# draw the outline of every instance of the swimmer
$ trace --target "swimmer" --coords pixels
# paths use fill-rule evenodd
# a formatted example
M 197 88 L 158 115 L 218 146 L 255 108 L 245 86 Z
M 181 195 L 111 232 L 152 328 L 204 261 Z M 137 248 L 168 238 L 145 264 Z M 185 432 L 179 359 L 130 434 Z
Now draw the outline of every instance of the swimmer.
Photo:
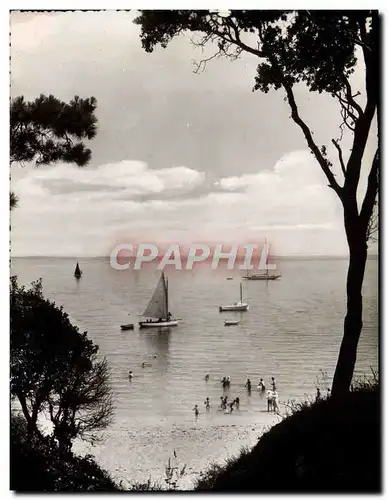
M 196 406 L 193 408 L 194 414 L 195 412 L 195 417 L 197 418 L 199 414 L 199 412 L 198 405 L 194 405 Z

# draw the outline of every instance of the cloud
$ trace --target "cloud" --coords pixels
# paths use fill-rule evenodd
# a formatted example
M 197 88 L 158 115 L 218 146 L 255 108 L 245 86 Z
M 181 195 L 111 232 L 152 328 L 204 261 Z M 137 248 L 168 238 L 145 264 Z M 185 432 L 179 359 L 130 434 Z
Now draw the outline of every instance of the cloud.
M 307 151 L 294 151 L 282 157 L 271 170 L 220 178 L 209 192 L 206 187 L 206 177 L 204 173 L 183 166 L 151 170 L 144 162 L 125 161 L 93 168 L 80 169 L 70 165 L 59 165 L 46 168 L 25 170 L 20 178 L 13 181 L 13 188 L 20 197 L 20 205 L 11 216 L 14 228 L 13 250 L 16 255 L 22 253 L 26 240 L 32 252 L 43 254 L 67 252 L 96 255 L 107 254 L 116 242 L 131 242 L 178 241 L 185 243 L 195 241 L 258 242 L 267 236 L 280 254 L 294 252 L 296 240 L 305 253 L 319 253 L 323 247 L 326 253 L 343 253 L 346 249 L 339 201 L 323 181 L 319 166 Z M 83 236 L 87 227 L 87 237 Z
M 69 165 L 22 169 L 12 166 L 12 187 L 20 197 L 19 207 L 12 212 L 12 251 L 19 255 L 105 255 L 116 242 L 136 240 L 223 240 L 254 241 L 267 235 L 279 253 L 346 253 L 341 206 L 311 154 L 303 149 L 306 145 L 302 132 L 290 118 L 289 108 L 281 90 L 267 93 L 251 92 L 258 59 L 246 53 L 232 64 L 226 59 L 212 60 L 201 75 L 193 75 L 192 60 L 204 57 L 200 50 L 194 51 L 189 35 L 175 38 L 166 50 L 159 47 L 151 54 L 145 53 L 139 42 L 139 26 L 132 24 L 134 12 L 76 12 L 55 13 L 11 13 L 11 96 L 22 95 L 31 100 L 41 93 L 51 93 L 66 101 L 76 95 L 97 97 L 98 135 L 90 144 L 93 156 L 91 165 L 82 169 Z M 342 180 L 335 149 L 330 146 L 332 138 L 338 136 L 341 119 L 337 103 L 329 95 L 310 93 L 302 84 L 294 88 L 300 114 L 313 131 L 317 145 L 327 144 L 334 171 Z M 355 90 L 363 90 L 364 76 L 361 70 L 354 73 Z M 370 165 L 376 143 L 373 139 L 366 155 L 366 165 Z M 349 156 L 350 144 L 345 139 L 343 147 L 345 157 Z M 367 176 L 362 174 L 362 191 Z
M 20 198 L 19 207 L 12 213 L 12 249 L 14 254 L 26 254 L 26 248 L 30 248 L 27 254 L 60 254 L 72 246 L 73 252 L 79 254 L 79 247 L 93 255 L 104 253 L 117 233 L 121 233 L 131 227 L 138 230 L 154 226 L 160 213 L 175 209 L 175 207 L 152 198 L 163 194 L 171 197 L 188 195 L 192 190 L 200 188 L 205 180 L 205 174 L 183 166 L 165 168 L 157 170 L 151 169 L 143 162 L 131 161 L 124 161 L 113 164 L 108 164 L 95 168 L 78 168 L 71 165 L 61 164 L 47 167 L 20 169 L 13 167 L 12 188 Z M 148 201 L 138 201 L 139 195 L 149 197 Z
M 149 169 L 146 163 L 137 161 L 122 161 L 117 163 L 103 165 L 97 168 L 76 168 L 72 165 L 62 164 L 31 170 L 29 174 L 15 183 L 15 189 L 25 190 L 42 194 L 46 192 L 57 195 L 68 195 L 75 192 L 77 196 L 82 192 L 88 193 L 90 197 L 94 196 L 100 199 L 106 193 L 110 198 L 115 192 L 130 199 L 136 196 L 148 194 L 159 194 L 164 192 L 173 193 L 186 193 L 203 184 L 205 177 L 204 173 L 182 166 L 161 169 L 157 170 Z

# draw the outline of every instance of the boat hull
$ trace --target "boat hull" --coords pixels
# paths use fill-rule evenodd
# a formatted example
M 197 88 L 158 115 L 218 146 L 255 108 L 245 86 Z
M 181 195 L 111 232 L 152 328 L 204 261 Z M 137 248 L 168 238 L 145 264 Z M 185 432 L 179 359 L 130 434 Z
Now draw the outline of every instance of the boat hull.
M 280 278 L 280 276 L 279 275 L 269 276 L 263 275 L 265 276 L 244 276 L 243 279 L 250 280 L 271 281 L 276 280 Z
M 125 331 L 126 330 L 132 330 L 134 329 L 134 325 L 132 324 L 128 324 L 126 325 L 121 325 L 121 330 Z
M 144 322 L 139 322 L 139 327 L 142 328 L 155 328 L 168 327 L 177 326 L 179 322 L 178 320 L 172 320 L 166 321 L 168 320 L 164 321 L 160 321 L 162 322 L 156 321 L 149 322 L 143 321 Z
M 231 304 L 233 305 L 219 306 L 219 310 L 220 312 L 233 311 L 246 311 L 249 309 L 249 305 L 247 304 Z
M 235 326 L 239 325 L 239 321 L 227 320 L 224 321 L 224 326 L 232 326 L 236 325 Z

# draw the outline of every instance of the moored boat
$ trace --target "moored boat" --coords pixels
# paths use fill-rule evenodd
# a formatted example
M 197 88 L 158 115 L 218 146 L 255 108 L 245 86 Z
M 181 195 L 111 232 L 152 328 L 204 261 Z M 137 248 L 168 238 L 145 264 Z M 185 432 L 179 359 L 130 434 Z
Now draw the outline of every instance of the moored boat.
M 240 321 L 238 320 L 224 320 L 224 326 L 228 326 L 239 325 Z
M 268 281 L 280 279 L 281 275 L 273 274 L 268 274 L 268 270 L 266 274 L 255 274 L 243 276 L 243 279 L 250 280 L 255 280 Z
M 82 276 L 83 272 L 81 270 L 79 266 L 79 264 L 77 261 L 76 267 L 74 273 L 74 277 L 76 277 L 78 279 Z
M 147 307 L 142 316 L 148 318 L 152 318 L 139 322 L 139 328 L 159 328 L 177 326 L 179 322 L 179 320 L 172 317 L 172 315 L 169 311 L 168 302 L 168 281 L 165 277 L 164 272 L 163 272 L 152 297 Z
M 247 273 L 243 278 L 243 279 L 250 280 L 271 281 L 279 279 L 282 276 L 279 274 L 269 274 L 268 269 L 268 267 L 266 267 L 266 271 L 265 273 L 261 273 L 249 274 L 248 270 Z M 267 248 L 267 241 L 265 238 L 265 248 Z
M 249 308 L 249 304 L 243 301 L 242 290 L 242 285 L 240 282 L 240 301 L 233 304 L 221 306 L 219 306 L 219 310 L 220 312 L 229 311 L 247 311 Z
M 125 331 L 126 330 L 133 330 L 134 328 L 134 324 L 124 324 L 126 325 L 121 325 L 121 330 Z

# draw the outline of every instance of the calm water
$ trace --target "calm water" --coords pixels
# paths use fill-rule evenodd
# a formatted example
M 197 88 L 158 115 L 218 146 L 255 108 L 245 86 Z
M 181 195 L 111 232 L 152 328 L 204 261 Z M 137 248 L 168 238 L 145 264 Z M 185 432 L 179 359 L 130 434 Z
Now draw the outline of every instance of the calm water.
M 262 376 L 269 385 L 270 376 L 276 376 L 280 401 L 314 395 L 318 377 L 322 389 L 330 384 L 341 340 L 345 303 L 346 260 L 283 260 L 278 263 L 282 279 L 274 282 L 244 281 L 244 298 L 250 303 L 250 311 L 243 313 L 218 313 L 218 305 L 238 301 L 240 272 L 221 269 L 214 271 L 204 268 L 193 271 L 176 271 L 166 268 L 169 281 L 171 311 L 175 316 L 183 319 L 178 327 L 162 331 L 148 330 L 120 331 L 120 323 L 137 322 L 152 294 L 160 274 L 152 265 L 140 271 L 114 271 L 105 259 L 79 260 L 84 274 L 79 282 L 73 278 L 74 261 L 70 259 L 12 259 L 12 273 L 18 275 L 20 283 L 26 284 L 42 276 L 45 295 L 63 305 L 73 322 L 100 346 L 100 351 L 109 361 L 112 374 L 111 380 L 116 396 L 116 420 L 106 434 L 106 441 L 92 450 L 101 463 L 118 477 L 143 480 L 160 476 L 164 465 L 174 449 L 192 476 L 212 460 L 216 460 L 236 451 L 240 445 L 255 440 L 263 426 L 275 421 L 265 413 L 265 402 L 254 389 L 249 398 L 243 386 L 248 376 L 255 387 Z M 378 289 L 378 261 L 370 260 L 367 266 L 364 288 L 364 327 L 360 341 L 356 375 L 370 373 L 369 367 L 378 368 Z M 220 380 L 225 374 L 231 377 L 230 397 L 241 397 L 240 411 L 227 416 L 216 410 L 222 391 Z M 238 317 L 241 321 L 239 326 L 224 327 L 222 319 Z M 202 403 L 207 396 L 213 404 L 211 412 L 206 414 Z M 198 421 L 194 419 L 192 408 L 197 403 L 201 411 Z M 130 384 L 127 375 L 130 368 L 135 374 Z M 327 373 L 327 378 L 322 380 L 320 369 Z M 208 373 L 211 379 L 206 383 L 203 376 Z M 233 276 L 235 280 L 226 280 L 226 276 Z

